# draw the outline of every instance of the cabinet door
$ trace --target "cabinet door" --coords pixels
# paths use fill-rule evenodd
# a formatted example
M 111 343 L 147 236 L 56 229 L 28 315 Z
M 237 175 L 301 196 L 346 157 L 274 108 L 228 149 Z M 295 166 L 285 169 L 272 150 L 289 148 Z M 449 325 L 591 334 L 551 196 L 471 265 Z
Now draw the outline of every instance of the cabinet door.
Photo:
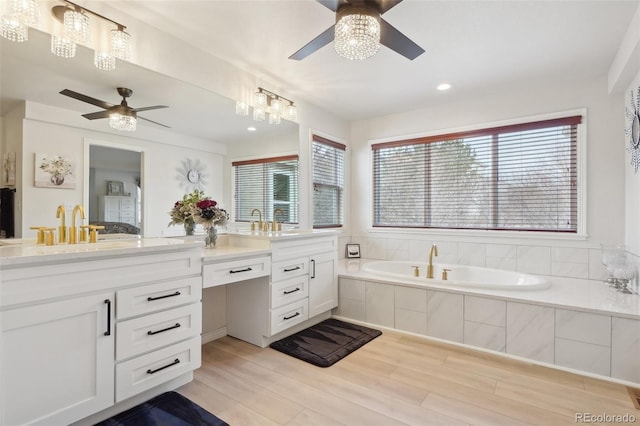
M 27 423 L 53 425 L 71 423 L 112 405 L 114 401 L 114 292 L 99 294 L 1 312 L 1 389 L 0 424 L 15 425 Z
M 335 252 L 330 252 L 310 257 L 309 268 L 310 279 L 309 282 L 309 318 L 310 318 L 338 306 L 337 256 Z

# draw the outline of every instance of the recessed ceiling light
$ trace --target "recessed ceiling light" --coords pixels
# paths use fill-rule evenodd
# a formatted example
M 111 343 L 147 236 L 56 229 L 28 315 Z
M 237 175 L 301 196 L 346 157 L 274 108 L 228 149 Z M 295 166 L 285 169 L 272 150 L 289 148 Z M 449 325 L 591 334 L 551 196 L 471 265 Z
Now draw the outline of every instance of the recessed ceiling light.
M 255 127 L 251 126 L 246 129 L 251 132 L 255 132 L 257 129 Z
M 437 86 L 437 88 L 438 90 L 443 91 L 447 90 L 451 88 L 451 84 L 447 83 L 443 83 Z

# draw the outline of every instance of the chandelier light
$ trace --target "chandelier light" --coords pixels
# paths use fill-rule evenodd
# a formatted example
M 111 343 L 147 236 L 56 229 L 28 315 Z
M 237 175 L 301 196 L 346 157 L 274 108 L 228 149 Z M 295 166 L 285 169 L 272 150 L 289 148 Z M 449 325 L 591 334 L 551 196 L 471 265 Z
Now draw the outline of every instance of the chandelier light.
M 96 50 L 94 54 L 94 65 L 99 69 L 105 71 L 111 71 L 115 69 L 116 65 L 116 58 L 112 56 L 110 52 Z
M 137 124 L 137 118 L 134 114 L 120 113 L 116 113 L 110 114 L 109 119 L 109 126 L 114 129 L 122 131 L 135 131 Z
M 85 14 L 82 10 L 75 10 L 69 9 L 64 12 L 63 18 L 64 34 L 65 38 L 72 40 L 73 42 L 82 44 L 88 42 L 89 38 L 89 16 Z
M 76 44 L 71 40 L 63 36 L 52 35 L 51 42 L 51 52 L 55 55 L 64 58 L 71 58 L 75 57 L 76 51 Z
M 118 24 L 118 28 L 110 31 L 110 41 L 111 55 L 116 58 L 123 60 L 129 60 L 131 54 L 130 39 L 130 35 L 124 31 L 125 27 Z
M 269 124 L 280 124 L 282 118 L 291 121 L 297 121 L 297 108 L 292 101 L 277 94 L 260 87 L 254 95 L 253 112 L 253 119 L 256 121 L 264 121 L 269 113 Z M 248 115 L 249 105 L 241 101 L 236 101 L 236 115 Z
M 28 27 L 37 25 L 39 21 L 39 9 L 38 0 L 3 0 L 2 5 L 0 27 L 0 36 L 1 36 L 11 41 L 20 42 L 28 41 Z
M 378 50 L 380 46 L 380 19 L 379 14 L 372 9 L 367 7 L 348 7 L 339 11 L 336 17 L 334 47 L 337 53 L 341 56 L 351 60 L 361 60 L 373 56 Z
M 24 42 L 28 40 L 28 26 L 20 23 L 16 20 L 9 17 L 3 16 L 0 23 L 0 36 L 11 41 L 18 42 Z

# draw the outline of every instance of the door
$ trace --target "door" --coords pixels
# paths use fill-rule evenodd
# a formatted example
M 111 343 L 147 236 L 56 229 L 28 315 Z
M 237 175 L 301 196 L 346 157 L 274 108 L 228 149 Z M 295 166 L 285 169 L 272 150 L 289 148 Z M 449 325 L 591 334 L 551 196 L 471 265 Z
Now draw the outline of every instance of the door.
M 309 272 L 310 276 L 309 285 L 309 318 L 310 318 L 338 306 L 337 255 L 333 252 L 329 252 L 310 257 Z
M 113 291 L 100 294 L 9 310 L 1 313 L 1 366 L 2 374 L 0 381 L 2 391 L 0 424 L 15 425 L 27 423 L 53 425 L 71 423 L 112 405 L 114 401 L 114 340 L 113 317 L 115 305 Z

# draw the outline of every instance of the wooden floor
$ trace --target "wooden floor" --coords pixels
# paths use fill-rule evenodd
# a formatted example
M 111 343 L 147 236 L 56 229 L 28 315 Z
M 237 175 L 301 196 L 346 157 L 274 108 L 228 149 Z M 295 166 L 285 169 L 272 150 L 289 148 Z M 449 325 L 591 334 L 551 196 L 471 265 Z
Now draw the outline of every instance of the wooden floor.
M 589 413 L 593 415 L 633 415 L 640 425 L 640 411 L 635 409 L 625 386 L 597 380 L 478 352 L 426 341 L 416 337 L 385 331 L 383 335 L 328 368 L 319 368 L 268 348 L 262 349 L 231 337 L 226 337 L 204 345 L 202 367 L 195 372 L 195 380 L 177 391 L 234 426 L 249 425 L 448 425 L 513 425 L 530 424 L 549 425 L 576 424 L 576 413 Z

